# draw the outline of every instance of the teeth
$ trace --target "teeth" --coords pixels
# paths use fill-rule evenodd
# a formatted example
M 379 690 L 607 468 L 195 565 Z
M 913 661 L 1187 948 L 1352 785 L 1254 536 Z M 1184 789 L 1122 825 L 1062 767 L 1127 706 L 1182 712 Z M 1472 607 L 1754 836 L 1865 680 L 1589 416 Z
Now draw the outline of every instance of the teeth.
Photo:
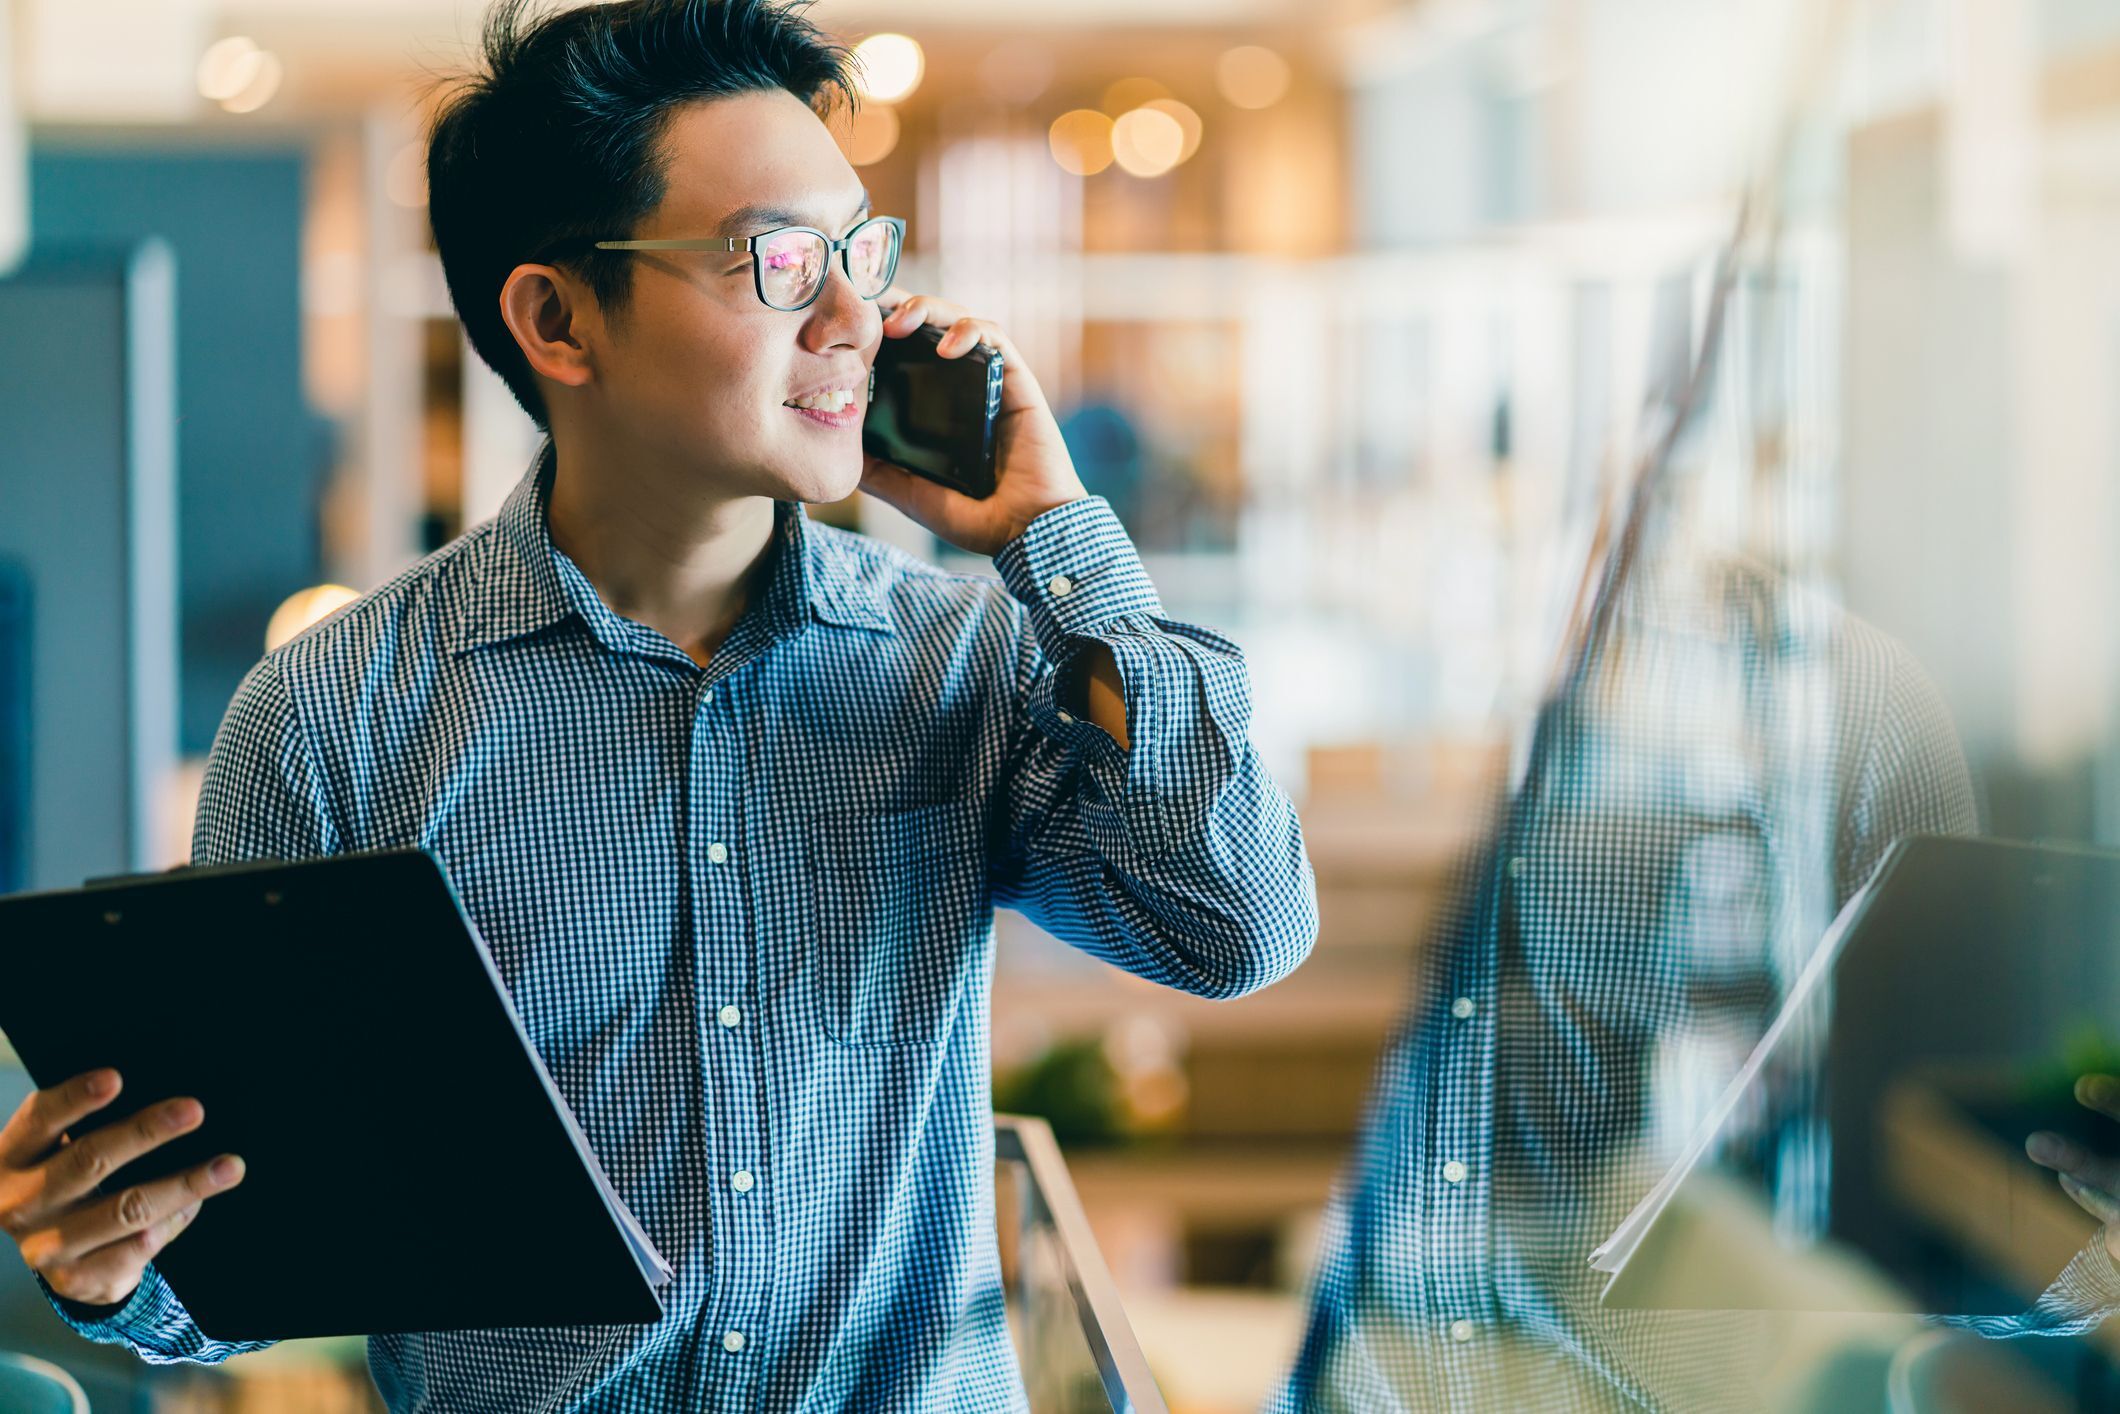
M 842 388 L 828 390 L 787 401 L 786 406 L 837 413 L 853 401 L 855 394 L 853 389 Z

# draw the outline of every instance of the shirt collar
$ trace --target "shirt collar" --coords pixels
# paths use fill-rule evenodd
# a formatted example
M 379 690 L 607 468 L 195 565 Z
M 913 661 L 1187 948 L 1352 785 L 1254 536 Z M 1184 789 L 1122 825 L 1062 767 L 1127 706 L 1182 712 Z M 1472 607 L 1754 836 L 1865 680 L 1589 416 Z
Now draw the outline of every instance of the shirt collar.
M 604 605 L 580 568 L 551 540 L 547 511 L 557 455 L 548 439 L 501 507 L 459 625 L 459 652 L 534 633 L 570 616 L 578 617 L 599 642 L 617 652 L 651 649 L 660 637 Z M 775 510 L 775 552 L 763 600 L 753 609 L 774 637 L 801 632 L 810 616 L 835 625 L 891 633 L 892 620 L 876 584 L 835 537 L 815 532 L 798 502 L 778 501 Z

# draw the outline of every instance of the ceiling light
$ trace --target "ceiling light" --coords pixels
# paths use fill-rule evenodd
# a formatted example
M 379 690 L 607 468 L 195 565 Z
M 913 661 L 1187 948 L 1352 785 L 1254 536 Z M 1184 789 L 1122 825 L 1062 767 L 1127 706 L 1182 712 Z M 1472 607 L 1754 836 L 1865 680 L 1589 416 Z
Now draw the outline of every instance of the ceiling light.
M 897 111 L 890 107 L 879 104 L 860 108 L 854 115 L 844 146 L 849 162 L 856 167 L 872 165 L 886 157 L 896 148 L 901 132 L 901 124 Z
M 209 46 L 200 57 L 196 72 L 198 88 L 202 97 L 217 102 L 236 97 L 250 85 L 263 65 L 263 53 L 251 38 L 233 35 Z
M 857 87 L 863 96 L 885 103 L 895 103 L 909 96 L 918 86 L 924 74 L 924 54 L 919 43 L 905 35 L 887 32 L 870 36 L 855 47 Z
M 335 584 L 324 584 L 299 591 L 285 600 L 272 615 L 266 631 L 266 651 L 270 653 L 301 633 L 360 597 L 358 592 L 346 586 Z
M 1247 109 L 1262 109 L 1270 106 L 1284 96 L 1290 84 L 1291 72 L 1287 61 L 1272 49 L 1248 45 L 1233 48 L 1223 53 L 1217 63 L 1218 86 L 1224 98 L 1235 106 Z
M 1114 159 L 1112 144 L 1113 120 L 1103 113 L 1089 109 L 1077 109 L 1063 114 L 1052 123 L 1048 133 L 1049 148 L 1054 159 L 1064 170 L 1079 176 L 1093 175 L 1104 170 Z
M 1174 98 L 1157 98 L 1144 103 L 1142 107 L 1164 113 L 1177 122 L 1184 136 L 1184 143 L 1176 162 L 1181 164 L 1190 159 L 1198 149 L 1204 133 L 1204 124 L 1199 114 L 1188 105 Z
M 1115 123 L 1111 135 L 1111 144 L 1118 166 L 1139 178 L 1160 176 L 1176 166 L 1184 145 L 1184 131 L 1170 114 L 1144 107 L 1125 112 Z
M 221 100 L 220 106 L 230 113 L 247 113 L 255 111 L 270 101 L 278 91 L 283 73 L 281 62 L 272 52 L 261 50 L 257 53 L 258 65 L 254 74 L 239 92 Z

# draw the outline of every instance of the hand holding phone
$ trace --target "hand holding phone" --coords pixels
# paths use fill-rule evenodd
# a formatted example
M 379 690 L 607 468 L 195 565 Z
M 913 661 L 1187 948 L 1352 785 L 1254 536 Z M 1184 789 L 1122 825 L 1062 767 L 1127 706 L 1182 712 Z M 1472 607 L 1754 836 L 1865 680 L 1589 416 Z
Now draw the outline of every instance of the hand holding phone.
M 1038 382 L 1004 331 L 951 303 L 892 289 L 879 298 L 886 312 L 874 365 L 874 391 L 864 418 L 864 490 L 892 505 L 951 544 L 973 553 L 991 555 L 1017 538 L 1039 514 L 1087 496 Z M 936 402 L 922 406 L 923 392 Z

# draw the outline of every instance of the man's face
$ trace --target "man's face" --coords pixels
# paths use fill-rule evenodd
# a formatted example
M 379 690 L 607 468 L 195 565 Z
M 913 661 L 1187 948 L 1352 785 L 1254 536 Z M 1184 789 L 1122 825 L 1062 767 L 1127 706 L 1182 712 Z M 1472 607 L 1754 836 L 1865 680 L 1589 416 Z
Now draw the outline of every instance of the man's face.
M 860 419 L 866 408 L 867 371 L 881 337 L 881 311 L 856 294 L 836 253 L 816 302 L 797 312 L 775 311 L 758 299 L 749 252 L 632 252 L 631 297 L 621 317 L 605 322 L 595 344 L 597 416 L 664 464 L 691 468 L 718 494 L 830 502 L 851 495 L 861 477 Z M 868 212 L 864 187 L 815 113 L 785 90 L 694 102 L 674 115 L 665 137 L 666 194 L 658 210 L 633 234 L 640 239 L 753 236 L 778 225 L 808 225 L 840 238 Z M 832 388 L 851 388 L 856 395 L 837 427 L 787 405 L 791 399 Z

